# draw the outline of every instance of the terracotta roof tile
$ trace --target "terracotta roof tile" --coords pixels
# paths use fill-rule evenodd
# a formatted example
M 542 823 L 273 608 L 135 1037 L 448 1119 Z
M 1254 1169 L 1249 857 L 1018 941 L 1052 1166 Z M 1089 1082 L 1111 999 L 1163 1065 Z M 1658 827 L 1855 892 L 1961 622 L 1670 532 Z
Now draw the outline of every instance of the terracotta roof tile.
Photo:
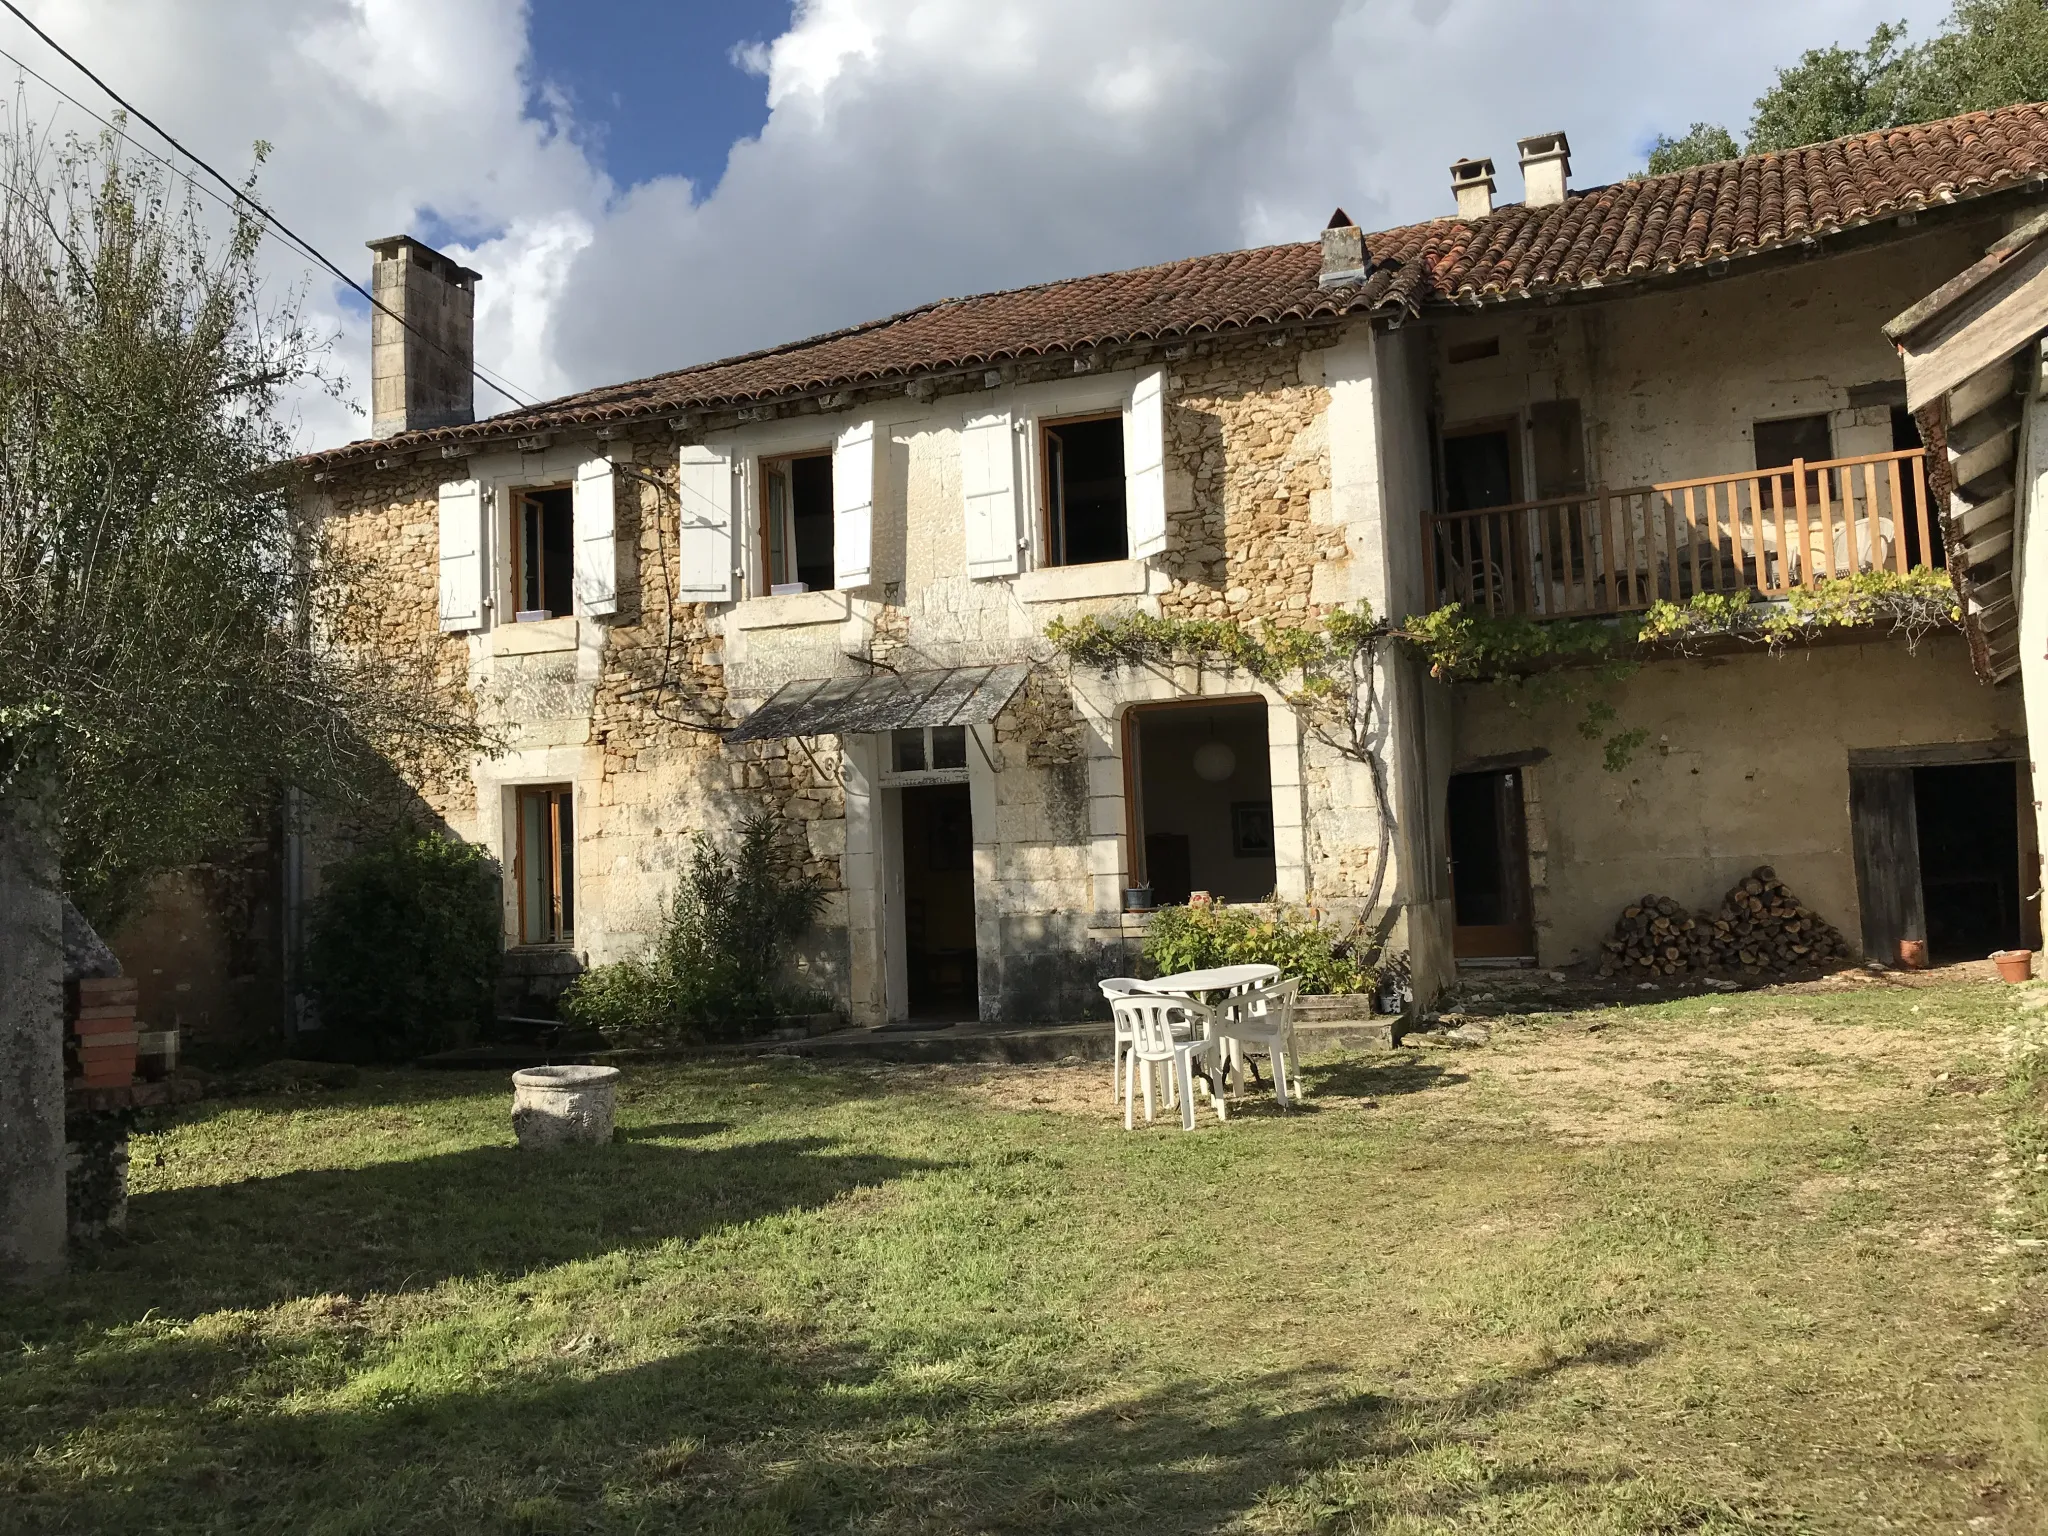
M 1985 194 L 2048 175 L 2048 104 L 2027 104 L 1587 189 L 1545 209 L 1512 204 L 1475 223 L 1446 218 L 1372 234 L 1365 239 L 1373 268 L 1362 284 L 1319 288 L 1319 246 L 1311 242 L 1237 251 L 930 304 L 879 321 L 767 350 L 581 393 L 470 424 L 350 444 L 299 461 L 313 467 L 436 443 L 458 443 L 705 408 L 728 408 L 778 397 L 1131 342 L 1204 335 L 1302 320 L 1534 297 L 1742 256 L 1927 205 Z

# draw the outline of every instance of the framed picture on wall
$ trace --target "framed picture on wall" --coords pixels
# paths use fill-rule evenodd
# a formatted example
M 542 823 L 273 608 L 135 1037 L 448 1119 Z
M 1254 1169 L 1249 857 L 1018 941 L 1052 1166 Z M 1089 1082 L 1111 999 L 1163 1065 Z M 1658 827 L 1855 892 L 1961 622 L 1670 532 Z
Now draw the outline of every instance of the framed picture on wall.
M 1234 802 L 1231 807 L 1232 852 L 1235 857 L 1244 858 L 1272 857 L 1274 851 L 1272 809 L 1270 801 Z

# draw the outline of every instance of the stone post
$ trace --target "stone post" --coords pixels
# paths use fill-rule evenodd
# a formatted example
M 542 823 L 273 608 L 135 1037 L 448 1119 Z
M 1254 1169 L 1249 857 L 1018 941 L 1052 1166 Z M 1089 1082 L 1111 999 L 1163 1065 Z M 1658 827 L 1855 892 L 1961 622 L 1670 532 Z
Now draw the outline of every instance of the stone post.
M 0 1281 L 28 1282 L 61 1274 L 66 1256 L 65 1124 L 62 905 L 53 821 L 46 801 L 18 794 L 0 800 Z

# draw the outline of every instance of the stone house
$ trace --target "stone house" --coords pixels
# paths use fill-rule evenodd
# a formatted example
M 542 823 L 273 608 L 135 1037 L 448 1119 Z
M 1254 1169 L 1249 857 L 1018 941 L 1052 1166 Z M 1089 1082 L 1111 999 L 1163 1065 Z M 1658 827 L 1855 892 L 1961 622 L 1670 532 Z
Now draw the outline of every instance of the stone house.
M 1775 600 L 1851 572 L 1939 567 L 1974 536 L 1951 503 L 1940 413 L 1914 412 L 1887 321 L 1959 274 L 2048 198 L 2048 107 L 2026 106 L 1579 191 L 1562 133 L 1521 141 L 1522 203 L 1495 207 L 1491 161 L 1454 165 L 1455 216 L 1368 235 L 1339 216 L 1320 239 L 926 305 L 872 324 L 473 421 L 467 371 L 474 275 L 408 238 L 376 242 L 377 322 L 374 437 L 300 460 L 303 497 L 339 544 L 376 563 L 373 628 L 386 644 L 431 648 L 508 742 L 462 781 L 414 786 L 445 824 L 503 859 L 510 960 L 537 977 L 642 952 L 696 830 L 723 830 L 753 806 L 781 810 L 832 897 L 805 969 L 863 1025 L 912 1016 L 1073 1019 L 1099 1010 L 1095 979 L 1130 970 L 1150 897 L 1300 902 L 1329 924 L 1382 931 L 1426 998 L 1461 960 L 1589 959 L 1622 902 L 1651 889 L 1697 904 L 1765 860 L 1852 939 L 1895 946 L 1910 882 L 1939 958 L 2034 934 L 2033 813 L 2019 690 L 1992 685 L 1975 595 L 1970 630 L 1907 638 L 1867 625 L 1769 653 L 1751 644 L 1656 659 L 1613 686 L 1612 707 L 1642 743 L 1617 771 L 1580 729 L 1582 706 L 1533 689 L 1437 681 L 1411 646 L 1375 651 L 1361 738 L 1348 741 L 1271 685 L 1214 663 L 1072 666 L 1045 639 L 1049 622 L 1132 613 L 1304 626 L 1359 603 L 1398 624 L 1455 602 L 1502 617 L 1602 619 L 1711 591 Z M 1902 815 L 1918 829 L 1925 867 L 1879 866 Z

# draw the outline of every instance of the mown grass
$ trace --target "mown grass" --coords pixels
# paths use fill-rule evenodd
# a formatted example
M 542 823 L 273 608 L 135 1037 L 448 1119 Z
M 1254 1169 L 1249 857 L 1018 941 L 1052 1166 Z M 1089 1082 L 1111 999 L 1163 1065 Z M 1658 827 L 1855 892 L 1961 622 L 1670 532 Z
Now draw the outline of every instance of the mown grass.
M 137 1141 L 132 1229 L 50 1293 L 0 1300 L 0 1530 L 45 1532 L 960 1531 L 1702 1532 L 2041 1529 L 2048 1465 L 2043 1313 L 2029 1250 L 2000 1247 L 1991 1166 L 2030 1094 L 2000 1071 L 2010 995 L 1985 986 L 1705 999 L 1504 1029 L 1488 1051 L 1319 1062 L 1306 1109 L 1126 1135 L 1110 1119 L 1105 1070 L 832 1069 L 778 1058 L 632 1070 L 616 1145 L 529 1156 L 511 1146 L 502 1080 L 392 1072 L 341 1095 L 201 1104 Z

